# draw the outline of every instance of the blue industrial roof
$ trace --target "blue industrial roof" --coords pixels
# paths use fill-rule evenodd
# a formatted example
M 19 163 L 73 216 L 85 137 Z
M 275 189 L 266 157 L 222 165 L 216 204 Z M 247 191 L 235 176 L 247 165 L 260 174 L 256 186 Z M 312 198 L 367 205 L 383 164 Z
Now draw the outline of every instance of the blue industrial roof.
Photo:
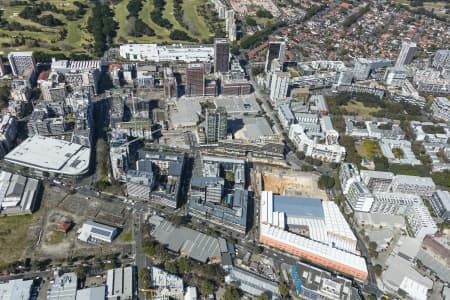
M 324 218 L 324 213 L 321 199 L 313 198 L 307 198 L 295 196 L 285 196 L 273 195 L 273 210 L 279 212 L 285 212 L 288 217 L 305 217 Z

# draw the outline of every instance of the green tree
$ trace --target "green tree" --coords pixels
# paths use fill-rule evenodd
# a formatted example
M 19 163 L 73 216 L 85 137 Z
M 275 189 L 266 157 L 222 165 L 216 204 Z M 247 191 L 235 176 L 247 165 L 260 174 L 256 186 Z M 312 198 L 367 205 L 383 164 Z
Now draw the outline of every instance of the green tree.
M 177 274 L 178 272 L 177 266 L 176 262 L 167 260 L 164 264 L 164 269 L 168 272 L 173 274 Z
M 334 178 L 327 175 L 321 175 L 318 182 L 318 185 L 320 189 L 329 189 L 333 188 L 335 184 L 335 180 Z
M 381 265 L 379 264 L 378 264 L 374 266 L 374 271 L 375 273 L 378 277 L 381 276 L 383 270 Z
M 233 287 L 228 287 L 225 289 L 224 298 L 226 300 L 238 300 L 240 297 L 238 289 Z
M 302 151 L 298 151 L 297 150 L 296 155 L 299 160 L 304 160 L 305 158 L 305 153 Z
M 207 280 L 204 280 L 201 285 L 200 289 L 200 293 L 205 296 L 212 294 L 214 287 L 211 281 Z
M 181 274 L 186 274 L 190 272 L 191 268 L 190 261 L 186 258 L 183 257 L 176 260 L 178 271 Z
M 270 298 L 268 294 L 266 293 L 262 293 L 259 297 L 258 295 L 258 300 L 270 300 Z
M 267 18 L 272 19 L 273 17 L 272 13 L 269 11 L 264 9 L 260 9 L 256 12 L 256 16 L 259 18 Z
M 289 296 L 289 290 L 288 286 L 284 283 L 280 283 L 278 286 L 278 288 L 279 292 L 283 299 L 287 299 Z
M 1 85 L 0 88 L 0 108 L 4 108 L 8 107 L 8 102 L 10 94 L 10 87 L 7 85 Z
M 254 18 L 247 16 L 244 20 L 247 25 L 250 26 L 256 26 L 257 24 L 256 20 Z
M 84 266 L 80 265 L 76 268 L 76 272 L 78 279 L 79 279 L 83 281 L 85 280 L 88 274 L 88 268 Z
M 151 288 L 151 283 L 149 271 L 147 268 L 144 268 L 140 270 L 139 275 L 139 284 L 140 288 L 144 289 L 148 289 Z

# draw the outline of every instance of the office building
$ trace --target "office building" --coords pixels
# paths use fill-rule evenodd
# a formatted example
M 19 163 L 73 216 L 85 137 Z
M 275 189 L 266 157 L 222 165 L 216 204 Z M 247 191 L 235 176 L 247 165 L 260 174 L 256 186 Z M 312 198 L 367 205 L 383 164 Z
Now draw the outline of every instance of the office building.
M 33 56 L 33 52 L 9 52 L 8 57 L 10 65 L 12 71 L 15 76 L 22 76 L 25 72 L 30 70 L 33 72 L 37 71 L 36 70 L 36 64 L 35 60 Z
M 272 76 L 270 88 L 270 99 L 272 103 L 276 105 L 281 101 L 285 100 L 288 94 L 288 90 L 290 77 L 290 73 L 286 72 L 275 72 Z
M 43 100 L 51 102 L 64 102 L 66 97 L 66 88 L 64 82 L 60 82 L 61 78 L 59 74 L 55 72 L 50 73 L 44 72 L 39 75 L 37 82 L 42 94 Z
M 78 232 L 78 239 L 84 242 L 96 244 L 100 242 L 105 242 L 110 243 L 114 240 L 118 233 L 117 228 L 88 220 L 83 225 Z
M 219 224 L 240 232 L 245 233 L 247 228 L 248 196 L 248 191 L 238 188 L 225 193 L 224 186 L 224 179 L 219 177 L 198 177 L 196 176 L 192 178 L 189 202 L 189 207 L 190 213 L 202 217 L 208 215 L 206 220 L 212 223 Z
M 337 141 L 338 133 L 334 130 L 328 130 L 330 121 L 330 119 L 327 119 L 327 126 L 321 126 L 326 122 L 321 122 L 321 125 L 308 123 L 296 124 L 291 125 L 289 132 L 289 138 L 295 145 L 298 151 L 303 151 L 306 156 L 326 162 L 331 162 L 340 163 L 345 157 L 346 151 L 344 147 L 336 143 L 329 143 L 327 142 L 333 140 Z M 317 137 L 325 138 L 326 143 L 321 143 Z
M 395 64 L 395 67 L 401 67 L 405 65 L 407 65 L 411 63 L 418 49 L 416 43 L 412 42 L 403 41 L 402 43 L 402 47 L 399 54 Z
M 390 172 L 373 171 L 365 170 L 361 170 L 360 173 L 362 181 L 365 183 L 368 188 L 372 193 L 389 191 L 390 187 L 391 184 L 394 177 L 394 174 Z
M 386 85 L 398 86 L 402 86 L 407 77 L 408 72 L 406 68 L 402 66 L 400 67 L 393 67 L 387 68 L 386 72 L 384 76 L 384 80 Z
M 395 192 L 384 191 L 382 192 L 377 192 L 373 194 L 374 200 L 373 204 L 371 208 L 371 213 L 390 215 L 398 215 L 405 216 L 410 208 L 417 205 L 422 205 L 422 200 L 418 195 Z
M 155 184 L 154 175 L 152 172 L 133 170 L 129 170 L 126 174 L 127 192 L 128 196 L 134 198 L 144 200 L 149 200 L 151 192 Z
M 356 211 L 365 212 L 369 212 L 371 208 L 374 201 L 374 197 L 373 197 L 371 192 L 363 182 L 353 182 L 349 187 L 348 191 L 345 196 L 349 204 L 355 212 Z
M 147 185 L 145 179 L 143 182 L 145 188 L 150 189 L 149 184 L 152 188 L 152 191 L 150 195 L 150 200 L 158 203 L 158 204 L 173 208 L 179 207 L 180 202 L 181 178 L 184 166 L 184 156 L 169 153 L 142 151 L 138 151 L 138 162 L 137 167 L 140 172 L 145 172 L 146 174 L 150 174 L 150 165 L 153 173 L 159 175 L 154 177 L 154 182 L 150 182 L 150 178 Z
M 15 117 L 8 114 L 6 114 L 1 118 L 0 127 L 0 158 L 3 158 L 14 145 L 14 142 L 16 138 L 17 134 L 17 124 L 16 119 Z
M 76 273 L 60 273 L 57 271 L 55 271 L 54 280 L 47 292 L 47 300 L 76 300 L 77 288 L 77 277 Z
M 227 39 L 220 38 L 217 39 L 215 39 L 214 44 L 214 49 L 215 54 L 214 63 L 214 72 L 219 73 L 224 73 L 229 71 L 230 57 L 230 44 Z
M 355 287 L 350 279 L 340 276 L 336 276 L 330 272 L 302 262 L 297 262 L 291 266 L 290 273 L 292 280 L 292 285 L 295 289 L 295 291 L 302 299 L 341 300 L 353 300 L 360 299 L 359 290 Z
M 31 299 L 31 295 L 33 284 L 33 280 L 14 279 L 16 280 L 10 280 L 4 283 L 0 283 L 0 300 L 27 300 Z
M 436 188 L 435 184 L 432 179 L 433 178 L 428 177 L 424 177 L 404 175 L 396 175 L 392 182 L 391 187 L 392 192 L 398 192 L 410 194 L 415 194 L 427 198 L 431 197 Z
M 428 235 L 434 235 L 438 230 L 437 226 L 429 212 L 428 208 L 422 203 L 421 205 L 414 205 L 407 211 L 406 216 L 407 221 L 410 229 L 415 238 L 421 241 Z
M 135 285 L 137 275 L 135 269 L 132 265 L 128 267 L 112 269 L 108 270 L 107 274 L 106 283 L 106 291 L 107 289 L 106 298 L 109 300 L 135 299 L 137 296 L 136 283 Z
M 205 68 L 203 64 L 188 64 L 186 71 L 186 81 L 185 90 L 186 96 L 205 96 Z
M 355 182 L 357 182 L 361 181 L 361 178 L 358 170 L 353 164 L 349 163 L 342 163 L 339 170 L 339 178 L 340 184 L 343 194 L 347 194 L 349 190 L 351 185 Z
M 445 223 L 450 223 L 450 193 L 447 191 L 443 191 L 439 190 L 434 193 L 433 194 L 430 200 L 431 205 L 433 209 L 437 216 L 443 219 Z
M 335 203 L 318 199 L 303 198 L 299 197 L 277 196 L 268 191 L 263 191 L 260 203 L 260 231 L 259 242 L 280 249 L 322 266 L 345 274 L 361 280 L 366 280 L 368 275 L 365 260 L 358 253 L 356 246 L 356 238 Z
M 219 107 L 216 109 L 208 109 L 206 113 L 206 127 L 205 125 L 206 133 L 206 143 L 216 143 L 220 140 L 226 139 L 227 135 L 227 113 L 224 107 Z
M 392 64 L 391 63 L 390 60 L 382 58 L 369 59 L 363 58 L 355 58 L 354 65 L 353 73 L 355 81 L 356 80 L 367 80 L 372 72 L 377 69 L 388 67 Z
M 164 84 L 163 82 L 164 88 L 164 96 L 167 98 L 178 98 L 179 96 L 178 83 L 176 77 L 175 77 L 171 68 L 165 68 L 164 71 Z
M 184 293 L 184 288 L 183 279 L 173 274 L 168 273 L 162 269 L 152 266 L 150 270 L 150 276 L 151 286 L 154 293 L 152 299 L 158 300 L 171 299 L 183 299 Z
M 286 46 L 285 42 L 277 41 L 272 41 L 274 42 L 269 42 L 266 56 L 265 67 L 265 71 L 266 73 L 270 70 L 272 62 L 275 58 L 279 60 L 281 65 L 283 65 Z
M 450 122 L 450 100 L 444 97 L 436 97 L 433 102 L 431 107 L 433 114 L 434 117 L 444 120 L 447 122 Z
M 446 49 L 448 50 L 440 50 L 436 51 L 432 64 L 433 67 L 438 69 L 442 68 L 443 69 L 450 68 L 450 50 Z

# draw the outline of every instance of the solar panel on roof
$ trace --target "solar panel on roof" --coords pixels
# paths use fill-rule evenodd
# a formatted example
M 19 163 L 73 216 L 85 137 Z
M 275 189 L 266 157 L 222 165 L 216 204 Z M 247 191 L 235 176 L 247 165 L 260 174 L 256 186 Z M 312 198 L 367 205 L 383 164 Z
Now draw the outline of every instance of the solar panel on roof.
M 97 234 L 102 235 L 108 237 L 110 236 L 110 232 L 106 231 L 107 230 L 102 230 L 98 228 L 93 227 L 91 230 L 91 232 Z

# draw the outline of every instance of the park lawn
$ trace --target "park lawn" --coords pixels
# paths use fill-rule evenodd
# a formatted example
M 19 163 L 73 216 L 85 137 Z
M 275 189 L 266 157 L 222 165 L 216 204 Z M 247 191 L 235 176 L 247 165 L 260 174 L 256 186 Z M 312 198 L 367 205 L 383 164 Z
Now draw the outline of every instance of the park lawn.
M 351 102 L 346 105 L 342 106 L 347 112 L 352 113 L 359 116 L 367 118 L 371 117 L 371 113 L 372 114 L 379 111 L 381 109 L 377 107 L 368 107 L 364 106 L 364 104 L 360 102 Z
M 1 40 L 1 42 L 8 42 L 16 36 L 21 35 L 27 38 L 32 38 L 48 42 L 50 45 L 52 40 L 59 40 L 59 31 L 65 27 L 67 30 L 67 38 L 62 42 L 61 51 L 68 55 L 72 52 L 77 52 L 81 53 L 86 52 L 85 44 L 86 46 L 92 40 L 89 33 L 82 30 L 80 30 L 80 26 L 85 27 L 91 11 L 90 7 L 82 19 L 74 21 L 67 20 L 66 16 L 62 14 L 46 11 L 41 14 L 44 15 L 51 14 L 65 23 L 65 25 L 54 27 L 45 26 L 26 19 L 21 18 L 17 16 L 12 17 L 14 13 L 20 13 L 27 5 L 23 6 L 7 6 L 5 9 L 4 18 L 10 21 L 14 21 L 24 25 L 30 25 L 42 30 L 42 32 L 20 31 L 7 31 L 0 29 L 0 33 L 6 34 L 11 37 L 10 39 L 6 38 Z M 74 10 L 79 8 L 72 3 L 77 0 L 69 0 L 62 2 L 58 0 L 49 0 L 44 2 L 53 3 L 58 9 L 69 10 Z M 23 46 L 3 49 L 6 52 L 17 50 L 32 50 L 29 46 L 23 45 Z M 45 48 L 38 48 L 35 50 L 53 53 L 51 52 L 55 52 Z
M 0 268 L 10 263 L 14 262 L 23 257 L 24 251 L 28 248 L 32 246 L 37 238 L 37 235 L 32 237 L 29 235 L 31 226 L 38 224 L 41 220 L 43 213 L 42 209 L 32 215 L 20 216 L 14 216 L 0 217 Z
M 196 36 L 200 38 L 201 39 L 208 39 L 212 34 L 209 30 L 208 26 L 203 17 L 199 16 L 197 12 L 197 7 L 201 5 L 207 1 L 204 0 L 184 0 L 182 5 L 184 13 L 185 18 L 189 20 L 193 23 L 193 25 L 197 30 L 198 34 Z
M 370 140 L 367 140 L 355 145 L 355 147 L 358 153 L 361 157 L 366 158 L 372 160 L 374 159 L 376 153 L 378 157 L 384 156 L 382 154 L 382 153 L 381 149 L 377 141 Z
M 127 17 L 129 13 L 127 7 L 129 0 L 124 0 L 113 6 L 115 7 L 113 9 L 114 13 L 114 17 L 117 23 L 118 23 L 117 38 L 121 37 L 126 39 L 125 29 L 127 24 Z
M 126 27 L 128 22 L 127 18 L 129 14 L 127 7 L 129 0 L 123 0 L 123 1 L 114 6 L 115 20 L 119 23 L 117 32 L 116 41 L 117 41 L 121 38 L 128 42 L 143 43 L 158 43 L 169 40 L 169 32 L 167 29 L 160 27 L 153 22 L 150 17 L 150 14 L 153 9 L 153 4 L 151 0 L 144 2 L 141 10 L 139 14 L 139 18 L 151 28 L 155 31 L 156 35 L 154 36 L 133 37 L 126 34 Z
M 65 41 L 65 43 L 77 50 L 81 52 L 85 52 L 85 45 L 93 43 L 93 39 L 91 34 L 86 30 L 87 26 L 88 20 L 92 13 L 92 9 L 89 9 L 83 18 L 79 20 L 69 23 L 67 27 L 68 32 Z
M 190 36 L 194 37 L 196 36 L 186 30 L 176 19 L 174 15 L 174 4 L 173 0 L 166 0 L 166 3 L 165 8 L 163 12 L 163 17 L 169 20 L 173 26 L 172 29 L 173 30 L 175 29 L 187 32 Z

